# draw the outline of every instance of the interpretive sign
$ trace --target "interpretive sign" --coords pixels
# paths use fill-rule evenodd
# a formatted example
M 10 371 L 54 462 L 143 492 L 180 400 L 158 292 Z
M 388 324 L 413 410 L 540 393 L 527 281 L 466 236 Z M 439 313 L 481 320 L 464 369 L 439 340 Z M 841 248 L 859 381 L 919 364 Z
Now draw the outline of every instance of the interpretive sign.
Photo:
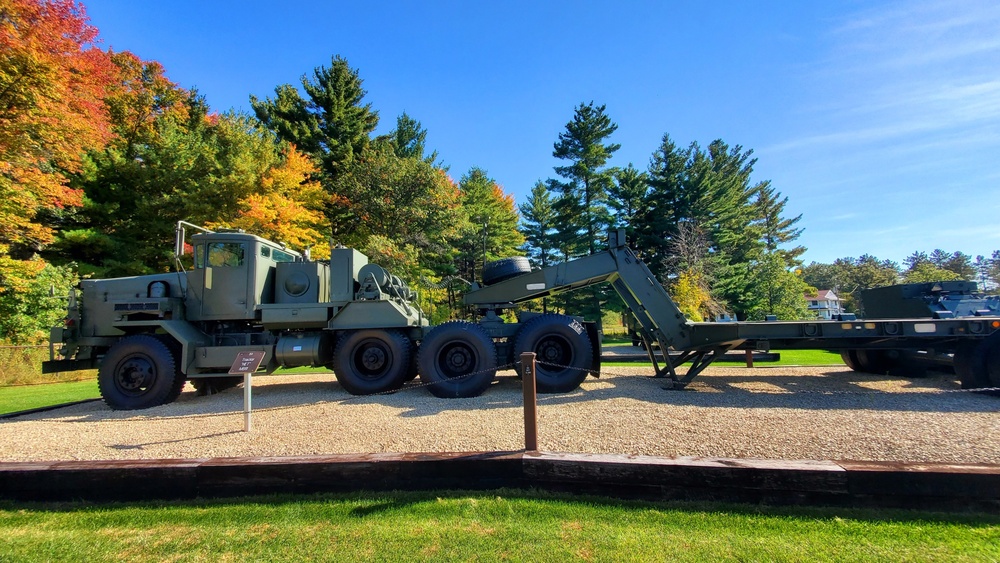
M 240 375 L 257 371 L 265 356 L 265 351 L 240 351 L 237 355 L 229 371 L 229 374 Z

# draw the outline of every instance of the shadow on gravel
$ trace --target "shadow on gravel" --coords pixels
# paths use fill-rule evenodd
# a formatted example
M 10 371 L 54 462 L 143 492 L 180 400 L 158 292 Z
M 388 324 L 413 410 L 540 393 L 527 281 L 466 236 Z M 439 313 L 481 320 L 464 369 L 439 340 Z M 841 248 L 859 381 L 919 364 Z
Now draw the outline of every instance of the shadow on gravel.
M 566 395 L 539 395 L 540 406 L 622 398 L 667 405 L 713 408 L 780 408 L 818 410 L 848 410 L 861 409 L 881 411 L 920 412 L 1000 412 L 1000 398 L 982 393 L 962 392 L 952 376 L 938 375 L 917 379 L 905 380 L 904 391 L 881 391 L 870 387 L 886 381 L 900 381 L 900 378 L 860 373 L 849 370 L 835 370 L 815 375 L 780 375 L 752 373 L 745 375 L 702 375 L 684 390 L 669 389 L 669 380 L 643 376 L 614 376 L 601 378 L 603 385 L 596 387 L 585 384 L 579 391 Z
M 1000 397 L 961 391 L 953 376 L 938 374 L 923 378 L 906 380 L 897 377 L 866 374 L 838 368 L 816 374 L 788 375 L 769 369 L 734 375 L 703 374 L 684 390 L 669 389 L 669 380 L 643 375 L 615 374 L 612 367 L 600 379 L 588 378 L 578 390 L 565 394 L 538 395 L 539 407 L 619 399 L 630 399 L 651 404 L 719 408 L 780 408 L 818 410 L 848 410 L 861 409 L 881 411 L 995 413 L 1000 411 Z M 363 396 L 350 395 L 335 381 L 298 381 L 266 382 L 266 376 L 253 389 L 253 412 L 271 411 L 323 405 L 354 406 L 379 406 L 401 410 L 400 418 L 420 418 L 455 411 L 482 412 L 499 409 L 520 408 L 523 402 L 521 382 L 511 371 L 501 373 L 483 395 L 474 398 L 444 399 L 435 397 L 416 380 L 393 393 Z M 175 403 L 138 411 L 112 411 L 101 402 L 79 405 L 20 417 L 11 421 L 57 419 L 66 423 L 130 419 L 163 419 L 192 417 L 241 416 L 243 409 L 243 390 L 241 386 L 208 396 L 199 396 L 189 386 Z M 870 388 L 888 382 L 901 382 L 905 391 L 885 392 Z
M 210 438 L 231 435 L 238 435 L 244 432 L 235 430 L 234 431 L 220 432 L 196 436 L 191 436 L 180 439 L 156 441 L 152 442 L 132 444 L 116 444 L 108 445 L 107 448 L 118 450 L 142 450 L 148 446 L 188 442 Z

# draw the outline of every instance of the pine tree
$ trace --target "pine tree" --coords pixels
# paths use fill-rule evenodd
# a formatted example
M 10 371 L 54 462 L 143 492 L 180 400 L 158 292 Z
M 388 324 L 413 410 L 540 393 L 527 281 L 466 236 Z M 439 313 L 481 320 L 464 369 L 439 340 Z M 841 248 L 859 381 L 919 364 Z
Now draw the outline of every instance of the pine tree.
M 330 67 L 322 66 L 315 68 L 311 79 L 305 75 L 300 80 L 308 99 L 303 98 L 293 86 L 286 84 L 275 88 L 276 97 L 263 100 L 250 96 L 251 104 L 258 118 L 282 140 L 292 143 L 299 149 L 313 156 L 330 180 L 335 180 L 345 168 L 370 142 L 369 134 L 378 126 L 378 112 L 371 109 L 371 103 L 362 103 L 367 92 L 362 88 L 363 81 L 357 70 L 351 69 L 347 61 L 339 56 L 333 56 Z
M 551 265 L 557 257 L 556 241 L 554 231 L 556 218 L 551 193 L 543 182 L 539 181 L 533 188 L 527 201 L 519 206 L 521 217 L 521 231 L 525 238 L 524 251 L 534 265 L 543 268 Z
M 582 254 L 593 255 L 600 249 L 612 217 L 607 204 L 607 192 L 612 183 L 614 169 L 607 167 L 607 162 L 621 145 L 606 141 L 618 128 L 606 114 L 604 105 L 596 106 L 591 102 L 577 106 L 573 119 L 560 134 L 553 148 L 553 156 L 569 163 L 563 166 L 556 166 L 555 171 L 564 181 L 552 180 L 549 185 L 561 194 L 555 203 L 557 239 L 565 258 Z M 566 309 L 596 322 L 600 329 L 603 310 L 602 305 L 608 302 L 610 291 L 605 287 L 596 287 L 559 296 L 558 300 Z
M 412 118 L 405 112 L 397 117 L 396 128 L 389 133 L 387 137 L 394 147 L 397 156 L 401 158 L 413 158 L 433 164 L 438 155 L 437 150 L 425 157 L 425 148 L 427 133 L 420 122 Z
M 581 104 L 576 108 L 573 120 L 566 124 L 566 131 L 559 134 L 558 140 L 554 145 L 553 156 L 561 160 L 566 160 L 570 164 L 555 167 L 556 173 L 566 181 L 554 184 L 561 191 L 564 201 L 560 205 L 560 222 L 570 227 L 559 231 L 575 231 L 579 228 L 583 241 L 572 241 L 575 248 L 586 249 L 586 254 L 594 254 L 605 236 L 604 232 L 610 220 L 606 202 L 608 189 L 612 182 L 613 169 L 606 168 L 607 162 L 621 145 L 605 142 L 618 128 L 605 113 L 606 105 L 596 106 L 592 103 Z M 580 222 L 572 220 L 576 212 L 581 213 L 575 216 Z
M 630 163 L 626 168 L 615 171 L 613 183 L 608 187 L 609 206 L 614 210 L 615 227 L 626 229 L 627 240 L 635 242 L 634 238 L 637 224 L 637 217 L 643 205 L 644 198 L 649 189 L 647 175 L 637 169 Z

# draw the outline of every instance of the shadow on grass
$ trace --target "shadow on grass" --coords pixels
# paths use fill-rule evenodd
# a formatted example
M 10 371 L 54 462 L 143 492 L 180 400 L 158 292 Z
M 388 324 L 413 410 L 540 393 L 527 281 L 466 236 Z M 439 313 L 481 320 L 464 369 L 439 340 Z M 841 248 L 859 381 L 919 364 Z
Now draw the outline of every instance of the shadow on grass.
M 0 510 L 46 513 L 112 513 L 119 509 L 133 514 L 135 510 L 153 510 L 175 508 L 193 508 L 199 511 L 191 518 L 200 519 L 202 510 L 251 508 L 272 509 L 285 514 L 290 507 L 344 505 L 346 515 L 355 518 L 363 518 L 410 510 L 422 504 L 439 504 L 443 501 L 473 499 L 482 504 L 497 502 L 562 505 L 619 509 L 626 511 L 762 517 L 808 521 L 851 521 L 871 523 L 916 523 L 960 525 L 977 528 L 994 528 L 1000 526 L 1000 514 L 988 512 L 950 512 L 915 510 L 826 506 L 796 506 L 677 500 L 647 500 L 578 494 L 537 489 L 520 489 L 503 488 L 490 490 L 363 491 L 305 494 L 281 494 L 239 497 L 160 501 L 110 502 L 76 501 L 64 502 L 26 502 L 0 501 Z M 172 512 L 169 517 L 172 525 L 181 525 L 186 517 L 183 513 Z

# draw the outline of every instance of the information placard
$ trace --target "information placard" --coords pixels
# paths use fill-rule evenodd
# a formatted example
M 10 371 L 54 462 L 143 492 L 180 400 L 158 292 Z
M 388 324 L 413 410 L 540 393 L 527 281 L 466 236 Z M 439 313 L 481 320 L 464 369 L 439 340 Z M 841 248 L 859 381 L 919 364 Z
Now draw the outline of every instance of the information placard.
M 238 375 L 255 372 L 260 366 L 266 354 L 264 351 L 242 351 L 238 353 L 236 358 L 229 371 L 229 374 Z

